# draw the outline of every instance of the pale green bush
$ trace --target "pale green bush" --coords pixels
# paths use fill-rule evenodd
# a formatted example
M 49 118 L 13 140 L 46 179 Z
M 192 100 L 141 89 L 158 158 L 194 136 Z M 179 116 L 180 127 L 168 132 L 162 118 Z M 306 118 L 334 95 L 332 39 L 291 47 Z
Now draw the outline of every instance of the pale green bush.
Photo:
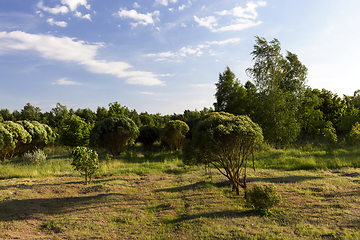
M 32 152 L 28 152 L 23 155 L 22 159 L 25 163 L 33 165 L 37 165 L 41 163 L 45 162 L 47 157 L 43 150 L 39 149 Z

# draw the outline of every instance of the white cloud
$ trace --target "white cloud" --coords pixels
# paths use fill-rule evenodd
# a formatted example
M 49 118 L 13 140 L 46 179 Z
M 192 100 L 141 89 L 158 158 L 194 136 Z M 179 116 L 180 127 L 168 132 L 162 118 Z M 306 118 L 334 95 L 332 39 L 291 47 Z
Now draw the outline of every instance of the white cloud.
M 230 10 L 225 10 L 218 12 L 214 12 L 221 17 L 226 16 L 235 17 L 230 23 L 223 26 L 219 26 L 218 22 L 220 19 L 213 17 L 215 16 L 210 16 L 202 18 L 198 18 L 197 16 L 194 16 L 194 20 L 200 25 L 198 26 L 203 26 L 209 29 L 213 32 L 232 31 L 239 31 L 248 28 L 256 26 L 263 22 L 254 20 L 259 16 L 255 8 L 266 6 L 266 1 L 260 1 L 256 2 L 248 2 L 245 8 L 238 6 Z
M 51 84 L 62 85 L 83 85 L 80 83 L 78 83 L 74 81 L 70 81 L 66 79 L 68 78 L 62 78 L 53 83 Z
M 46 12 L 48 12 L 52 14 L 60 14 L 58 13 L 64 14 L 69 12 L 69 10 L 66 6 L 62 6 L 58 5 L 54 8 L 52 8 L 44 6 L 44 2 L 42 1 L 40 1 L 37 5 L 37 7 L 41 9 Z
M 186 5 L 182 5 L 177 8 L 181 11 L 185 9 L 184 8 L 186 7 Z
M 122 18 L 128 18 L 133 19 L 138 22 L 134 22 L 130 24 L 134 27 L 135 27 L 140 24 L 141 25 L 145 25 L 145 26 L 150 24 L 153 25 L 155 24 L 155 21 L 160 21 L 158 17 L 159 17 L 160 13 L 159 11 L 155 11 L 152 13 L 147 13 L 145 14 L 139 13 L 135 10 L 131 10 L 129 11 L 125 9 L 120 9 L 117 14 L 113 14 L 114 16 L 118 16 Z
M 26 50 L 38 52 L 43 58 L 60 61 L 73 62 L 85 67 L 89 72 L 101 74 L 110 74 L 120 78 L 126 78 L 126 83 L 130 84 L 151 85 L 163 85 L 164 83 L 158 79 L 158 76 L 151 72 L 131 71 L 132 66 L 125 62 L 120 62 L 101 60 L 95 59 L 98 49 L 104 44 L 90 44 L 67 37 L 56 37 L 49 35 L 42 35 L 30 34 L 20 31 L 15 31 L 13 32 L 0 32 L 0 53 L 9 53 L 15 51 Z
M 91 17 L 90 14 L 86 14 L 84 15 L 80 12 L 76 11 L 74 14 L 76 17 L 84 19 L 87 19 L 91 21 Z
M 78 6 L 81 5 L 85 6 L 88 10 L 90 9 L 90 5 L 87 4 L 87 0 L 61 0 L 61 3 L 64 4 L 68 5 L 71 11 L 76 11 Z
M 53 18 L 49 18 L 48 20 L 47 18 L 47 22 L 51 25 L 54 25 L 62 27 L 66 27 L 67 25 L 67 23 L 63 21 L 54 21 L 54 20 Z
M 202 18 L 198 18 L 198 17 L 194 15 L 194 19 L 197 23 L 198 21 L 199 26 L 203 26 L 207 28 L 212 29 L 218 25 L 217 20 L 214 16 L 211 16 Z
M 142 92 L 139 94 L 148 95 L 155 95 L 155 93 L 151 92 Z
M 205 52 L 203 52 L 207 50 L 207 52 L 211 55 L 215 55 L 210 48 L 211 46 L 216 45 L 223 45 L 237 43 L 241 41 L 241 39 L 239 38 L 232 38 L 227 40 L 219 41 L 205 42 L 205 44 L 201 44 L 194 47 L 191 46 L 183 47 L 176 52 L 165 52 L 153 54 L 148 54 L 144 56 L 149 57 L 157 58 L 154 60 L 158 61 L 162 61 L 165 60 L 174 59 L 174 60 L 186 57 L 198 57 L 202 56 Z
M 133 5 L 134 8 L 140 8 L 140 6 L 136 1 Z
M 155 5 L 156 5 L 160 4 L 166 6 L 168 5 L 169 1 L 169 0 L 155 0 L 154 6 Z M 171 4 L 172 3 L 176 3 L 178 1 L 176 0 L 170 0 Z
M 184 23 L 181 23 L 181 27 L 185 27 L 184 28 L 188 26 Z

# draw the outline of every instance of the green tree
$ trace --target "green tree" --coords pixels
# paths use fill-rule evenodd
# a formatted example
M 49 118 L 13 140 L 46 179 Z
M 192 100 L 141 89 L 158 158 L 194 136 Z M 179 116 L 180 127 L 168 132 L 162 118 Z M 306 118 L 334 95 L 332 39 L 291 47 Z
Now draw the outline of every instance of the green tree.
M 29 103 L 27 103 L 21 111 L 21 117 L 23 120 L 34 121 L 39 121 L 41 116 L 41 109 L 39 107 L 35 107 L 33 106 Z
M 3 121 L 11 121 L 13 120 L 13 116 L 12 115 L 8 109 L 1 109 L 0 112 L 1 117 L 2 115 Z
M 63 120 L 68 117 L 69 113 L 67 109 L 66 105 L 62 105 L 59 103 L 57 103 L 55 108 L 52 108 L 52 109 L 49 116 L 48 117 L 50 126 L 54 128 L 56 132 L 59 128 L 60 128 Z
M 11 160 L 13 156 L 21 151 L 27 143 L 31 143 L 32 139 L 31 135 L 25 130 L 23 126 L 17 123 L 10 121 L 6 121 L 2 123 L 0 123 L 8 132 L 2 131 L 6 136 L 6 143 L 7 143 L 3 149 L 1 149 L 1 155 L 3 159 L 4 161 L 8 155 Z M 8 133 L 11 134 L 11 138 L 8 137 Z M 9 143 L 8 140 L 12 140 Z
M 229 113 L 221 112 L 214 112 L 203 117 L 196 125 L 193 131 L 192 140 L 187 140 L 183 148 L 184 156 L 184 163 L 188 165 L 202 163 L 213 165 L 220 173 L 230 180 L 237 195 L 240 195 L 240 187 L 247 189 L 247 170 L 249 157 L 253 155 L 255 148 L 263 139 L 262 131 L 258 124 L 252 122 L 250 118 L 246 116 L 235 116 Z M 253 156 L 253 167 L 255 168 Z
M 112 117 L 121 115 L 123 116 L 125 112 L 126 107 L 125 106 L 121 106 L 121 104 L 116 101 L 117 102 L 109 103 L 108 117 Z
M 91 125 L 90 123 L 85 122 L 85 120 L 78 116 L 74 114 L 70 116 L 63 120 L 62 125 L 60 132 L 60 142 L 65 145 L 73 147 L 78 146 L 84 146 L 88 144 L 89 142 L 90 137 Z
M 80 108 L 75 111 L 75 114 L 83 119 L 84 119 L 85 122 L 93 125 L 94 124 L 95 124 L 97 120 L 97 116 L 96 115 L 92 110 L 88 108 L 82 109 L 81 110 Z
M 119 156 L 128 146 L 133 144 L 137 138 L 139 134 L 138 128 L 134 122 L 130 119 L 124 116 L 118 115 L 120 116 L 112 117 L 108 118 L 96 124 L 95 125 L 91 132 L 90 139 L 90 144 L 96 146 L 102 147 L 107 149 L 115 156 Z
M 140 132 L 139 136 L 137 140 L 139 142 L 143 144 L 146 148 L 150 146 L 160 138 L 160 131 L 157 127 L 151 126 L 141 126 L 139 130 Z
M 99 122 L 107 118 L 108 114 L 108 112 L 106 108 L 104 107 L 98 107 L 96 112 L 97 122 Z
M 50 127 L 45 124 L 42 124 L 36 121 L 28 121 L 24 120 L 22 121 L 18 121 L 17 123 L 21 125 L 31 136 L 31 142 L 27 142 L 27 143 L 22 145 L 19 149 L 18 154 L 21 155 L 27 152 L 33 152 L 38 149 L 38 150 L 42 149 L 46 146 L 54 142 L 55 138 L 56 138 L 55 134 Z
M 0 123 L 0 151 L 1 161 L 5 161 L 7 156 L 8 155 L 14 150 L 16 145 L 14 140 L 13 136 L 7 128 L 5 128 L 4 124 Z
M 347 106 L 346 101 L 342 100 L 337 94 L 335 94 L 328 90 L 324 89 L 322 89 L 322 91 L 317 90 L 313 91 L 317 94 L 321 101 L 319 106 L 316 108 L 319 109 L 323 112 L 325 122 L 331 121 L 334 126 L 338 126 L 337 125 L 341 119 L 341 118 L 346 112 Z
M 316 95 L 316 90 L 312 90 L 311 88 L 307 88 L 304 94 L 304 99 L 303 97 L 299 113 L 299 118 L 301 125 L 301 129 L 302 135 L 309 135 L 314 137 L 320 133 L 325 124 L 325 122 L 323 119 L 323 115 L 322 111 L 318 108 L 321 102 L 321 101 L 317 94 Z
M 165 126 L 162 132 L 161 136 L 161 140 L 165 146 L 168 146 L 171 150 L 175 151 L 181 149 L 181 148 L 186 136 L 186 134 L 189 130 L 189 126 L 184 122 L 180 120 L 170 120 Z
M 246 71 L 249 76 L 253 78 L 259 92 L 259 99 L 258 103 L 262 103 L 258 110 L 262 114 L 257 114 L 255 121 L 260 124 L 264 132 L 265 139 L 276 144 L 286 144 L 295 141 L 300 132 L 301 125 L 298 119 L 298 112 L 301 105 L 301 101 L 304 92 L 307 73 L 307 68 L 301 63 L 296 55 L 288 51 L 285 58 L 281 53 L 281 47 L 280 43 L 277 39 L 267 42 L 265 38 L 256 37 L 256 42 L 252 53 L 254 64 L 253 68 L 248 68 Z
M 240 81 L 236 77 L 235 75 L 228 66 L 224 72 L 219 74 L 219 82 L 215 84 L 217 90 L 215 94 L 216 99 L 216 103 L 214 103 L 215 111 L 223 111 L 238 115 L 242 115 L 246 114 L 246 109 L 244 109 L 247 95 L 246 89 L 241 85 Z
M 91 184 L 92 177 L 95 175 L 99 166 L 98 156 L 96 152 L 92 150 L 82 146 L 78 146 L 73 150 L 72 155 L 73 160 L 71 164 L 73 166 L 74 166 L 75 170 L 80 171 L 81 174 L 85 176 L 85 184 Z

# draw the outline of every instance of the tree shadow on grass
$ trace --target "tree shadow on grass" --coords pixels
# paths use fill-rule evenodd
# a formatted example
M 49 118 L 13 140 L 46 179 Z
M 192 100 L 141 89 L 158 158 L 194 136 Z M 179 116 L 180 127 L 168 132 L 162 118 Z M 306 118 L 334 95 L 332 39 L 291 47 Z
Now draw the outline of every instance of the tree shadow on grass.
M 0 208 L 0 221 L 24 220 L 29 219 L 36 217 L 36 214 L 63 214 L 71 212 L 80 211 L 87 211 L 92 208 L 96 208 L 90 205 L 100 202 L 107 202 L 111 199 L 123 195 L 119 194 L 109 193 L 111 194 L 101 194 L 90 196 L 75 197 L 55 198 L 41 198 L 33 199 L 15 200 L 5 201 L 1 203 Z
M 260 214 L 252 210 L 241 211 L 235 210 L 227 210 L 225 211 L 213 212 L 194 214 L 185 214 L 176 219 L 167 221 L 167 223 L 172 224 L 176 224 L 185 221 L 194 220 L 204 218 L 210 218 L 215 219 L 220 218 L 218 219 L 225 218 L 240 218 L 252 216 L 257 216 Z
M 294 175 L 294 176 L 273 177 L 264 178 L 258 177 L 250 177 L 248 178 L 248 182 L 262 182 L 279 183 L 296 183 L 305 181 L 318 179 L 322 179 L 324 177 L 305 176 L 298 175 Z

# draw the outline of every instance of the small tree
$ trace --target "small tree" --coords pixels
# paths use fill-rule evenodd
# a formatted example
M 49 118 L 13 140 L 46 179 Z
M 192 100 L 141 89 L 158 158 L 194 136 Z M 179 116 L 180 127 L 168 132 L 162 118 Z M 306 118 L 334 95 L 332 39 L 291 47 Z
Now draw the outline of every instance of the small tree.
M 189 130 L 189 126 L 184 122 L 180 120 L 170 120 L 165 126 L 162 133 L 161 138 L 162 142 L 167 146 L 168 146 L 173 150 L 177 150 L 181 149 L 181 148 L 186 136 L 186 134 Z
M 73 150 L 72 155 L 73 161 L 70 165 L 74 166 L 75 170 L 80 171 L 81 175 L 85 175 L 85 184 L 91 183 L 92 176 L 95 174 L 99 166 L 98 155 L 95 151 L 92 150 L 82 146 L 78 146 Z
M 351 131 L 350 132 L 347 136 L 347 140 L 349 144 L 359 144 L 360 142 L 360 125 L 357 121 L 352 127 Z
M 235 116 L 231 114 L 222 112 L 214 112 L 203 117 L 195 126 L 192 140 L 188 140 L 183 150 L 184 154 L 184 164 L 190 164 L 205 163 L 213 165 L 223 175 L 230 180 L 237 195 L 240 195 L 240 186 L 246 190 L 247 167 L 249 157 L 252 156 L 256 146 L 263 140 L 262 130 L 257 124 L 251 121 L 249 117 L 245 116 Z M 254 161 L 253 156 L 253 167 L 255 170 Z
M 133 144 L 137 138 L 139 134 L 138 128 L 134 122 L 130 119 L 124 116 L 117 116 L 108 118 L 96 124 L 91 132 L 90 139 L 90 145 L 97 145 L 105 148 L 110 151 L 113 156 L 119 156 L 128 146 Z

